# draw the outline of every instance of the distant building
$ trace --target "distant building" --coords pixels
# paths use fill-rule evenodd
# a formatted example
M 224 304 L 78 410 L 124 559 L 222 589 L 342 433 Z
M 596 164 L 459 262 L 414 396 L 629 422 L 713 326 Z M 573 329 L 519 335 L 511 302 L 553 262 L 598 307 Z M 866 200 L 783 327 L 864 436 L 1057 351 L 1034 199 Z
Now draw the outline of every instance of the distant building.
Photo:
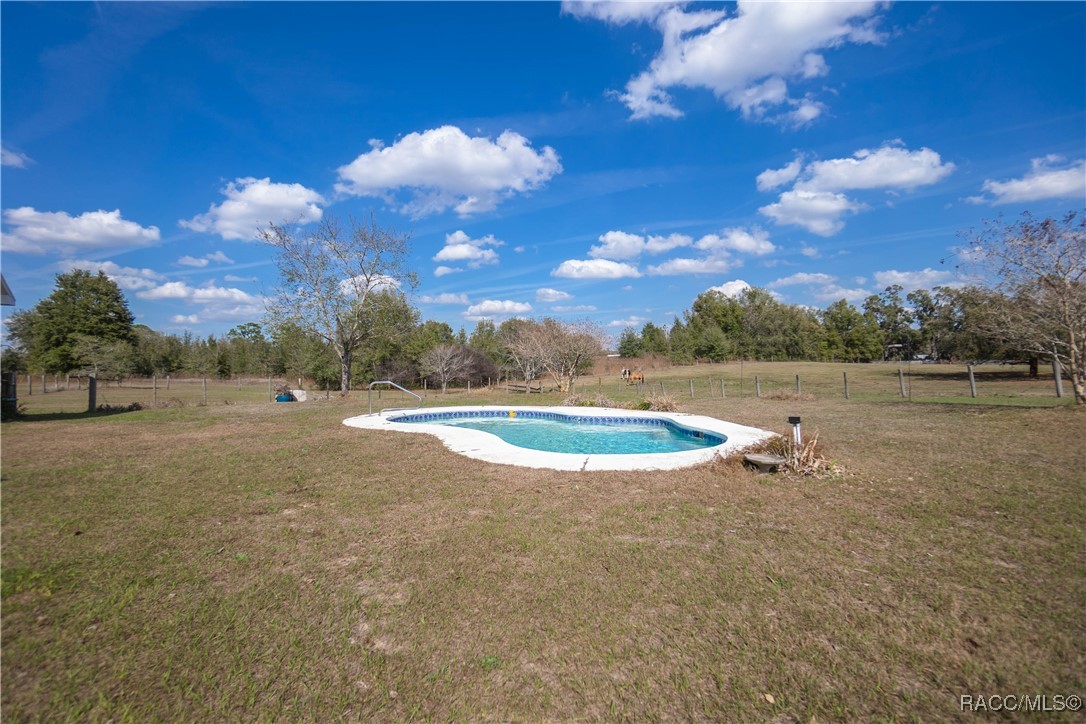
M 16 302 L 15 298 L 2 274 L 0 274 L 0 305 L 7 306 L 14 306 Z

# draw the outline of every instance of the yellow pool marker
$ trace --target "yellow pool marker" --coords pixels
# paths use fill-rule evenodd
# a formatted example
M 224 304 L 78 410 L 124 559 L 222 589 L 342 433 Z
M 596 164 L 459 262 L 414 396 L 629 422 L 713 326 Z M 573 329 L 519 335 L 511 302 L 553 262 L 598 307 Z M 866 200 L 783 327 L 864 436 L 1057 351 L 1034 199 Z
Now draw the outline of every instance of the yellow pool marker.
M 514 418 L 516 417 L 516 413 L 514 410 L 510 410 L 509 412 L 509 416 L 510 418 Z

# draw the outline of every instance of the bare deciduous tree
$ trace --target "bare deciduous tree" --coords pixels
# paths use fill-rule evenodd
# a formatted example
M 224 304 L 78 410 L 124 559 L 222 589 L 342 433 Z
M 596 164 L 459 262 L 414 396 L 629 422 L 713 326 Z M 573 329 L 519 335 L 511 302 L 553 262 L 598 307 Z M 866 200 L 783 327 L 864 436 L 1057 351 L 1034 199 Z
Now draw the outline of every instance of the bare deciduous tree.
M 421 361 L 421 366 L 424 373 L 433 376 L 441 383 L 442 393 L 446 393 L 448 382 L 465 377 L 472 360 L 466 349 L 463 345 L 451 344 L 443 344 L 433 348 L 424 355 Z
M 979 234 L 971 235 L 969 255 L 973 266 L 992 281 L 1005 298 L 987 314 L 989 330 L 1018 349 L 1058 360 L 1071 376 L 1076 403 L 1086 405 L 1086 231 L 1086 215 L 1071 212 L 1062 218 L 1037 220 L 1027 213 L 1016 223 L 1006 225 L 1001 222 L 989 223 Z
M 540 368 L 550 374 L 560 391 L 569 392 L 576 379 L 603 351 L 604 333 L 599 327 L 587 321 L 567 323 L 548 318 L 538 322 L 532 322 L 524 325 L 519 329 L 509 349 L 520 358 L 534 360 Z
M 266 302 L 272 326 L 293 324 L 324 339 L 335 351 L 340 361 L 341 394 L 347 396 L 350 390 L 351 366 L 355 353 L 368 341 L 404 331 L 386 328 L 396 315 L 382 314 L 382 307 L 393 301 L 390 297 L 399 296 L 404 286 L 415 287 L 415 274 L 407 270 L 408 235 L 377 225 L 372 216 L 365 224 L 351 220 L 348 229 L 342 229 L 334 218 L 326 215 L 313 232 L 298 234 L 293 228 L 272 224 L 262 232 L 262 239 L 275 248 L 280 280 L 276 295 Z

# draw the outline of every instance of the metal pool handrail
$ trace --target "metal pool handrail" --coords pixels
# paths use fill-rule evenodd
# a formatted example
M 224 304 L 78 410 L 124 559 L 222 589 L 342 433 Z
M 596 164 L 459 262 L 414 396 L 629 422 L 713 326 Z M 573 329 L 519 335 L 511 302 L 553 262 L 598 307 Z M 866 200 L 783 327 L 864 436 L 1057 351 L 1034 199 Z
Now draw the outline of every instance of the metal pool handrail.
M 389 385 L 398 389 L 414 397 L 418 400 L 418 404 L 414 408 L 408 407 L 397 407 L 383 408 L 378 412 L 413 409 L 419 409 L 424 403 L 423 397 L 405 388 L 390 380 L 378 380 L 370 383 L 368 387 L 367 399 L 369 408 L 369 414 L 373 414 L 372 407 L 372 392 L 375 385 Z

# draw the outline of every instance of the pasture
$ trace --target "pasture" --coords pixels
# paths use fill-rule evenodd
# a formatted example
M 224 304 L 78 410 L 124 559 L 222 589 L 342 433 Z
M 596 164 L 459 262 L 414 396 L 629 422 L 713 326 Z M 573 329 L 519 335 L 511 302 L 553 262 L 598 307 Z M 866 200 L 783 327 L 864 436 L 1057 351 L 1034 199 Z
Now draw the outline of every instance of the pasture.
M 325 720 L 481 719 L 930 720 L 960 717 L 959 696 L 1086 694 L 1086 413 L 1054 397 L 1051 373 L 1029 381 L 1021 368 L 978 367 L 974 400 L 963 367 L 911 365 L 911 400 L 901 397 L 897 365 L 734 364 L 645 370 L 646 388 L 661 383 L 682 409 L 786 433 L 788 415 L 802 415 L 806 435 L 817 434 L 839 471 L 827 477 L 759 476 L 732 459 L 678 471 L 574 473 L 495 466 L 452 454 L 431 436 L 368 432 L 344 427 L 341 420 L 365 411 L 366 396 L 281 404 L 265 402 L 268 382 L 175 406 L 86 416 L 84 392 L 19 395 L 30 415 L 2 426 L 2 702 L 5 719 L 292 719 Z M 429 393 L 428 404 L 561 402 L 559 393 L 525 395 L 485 389 Z M 616 384 L 620 362 L 607 360 L 578 384 L 578 394 L 634 400 L 639 388 Z M 106 388 L 106 404 L 135 402 L 123 388 Z M 385 391 L 382 406 L 407 403 Z M 850 399 L 844 399 L 842 373 L 849 373 Z

